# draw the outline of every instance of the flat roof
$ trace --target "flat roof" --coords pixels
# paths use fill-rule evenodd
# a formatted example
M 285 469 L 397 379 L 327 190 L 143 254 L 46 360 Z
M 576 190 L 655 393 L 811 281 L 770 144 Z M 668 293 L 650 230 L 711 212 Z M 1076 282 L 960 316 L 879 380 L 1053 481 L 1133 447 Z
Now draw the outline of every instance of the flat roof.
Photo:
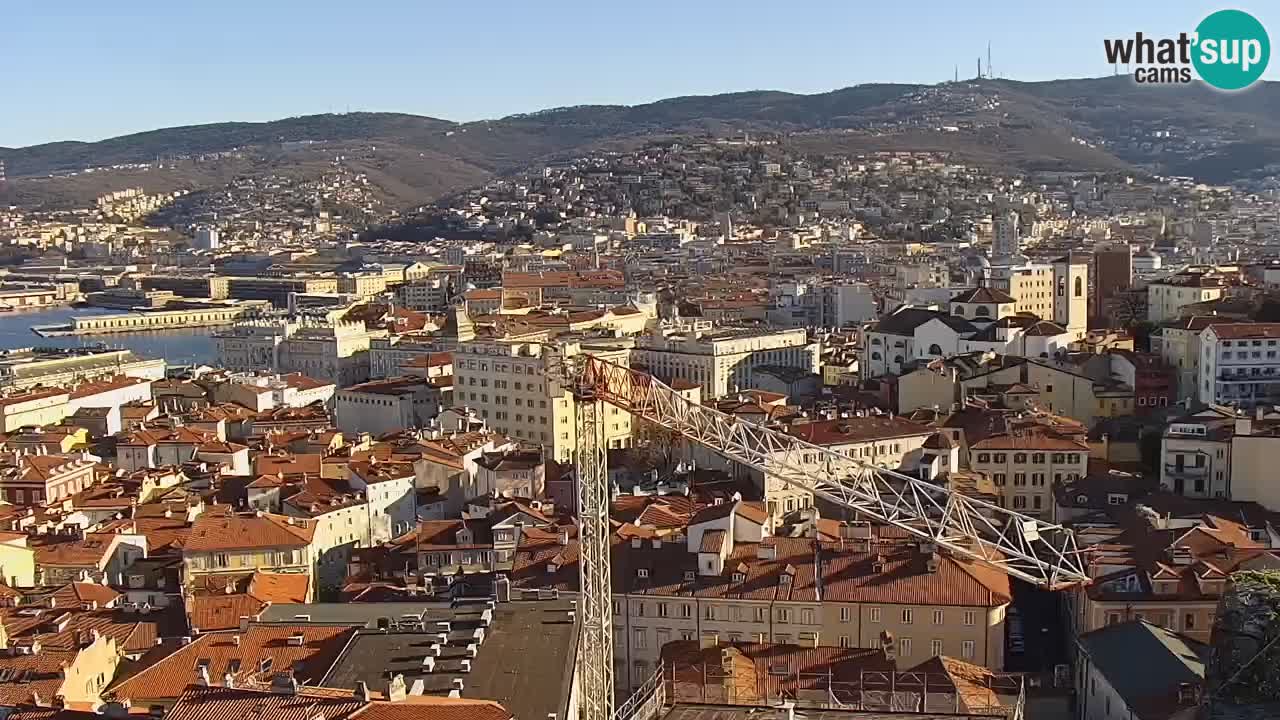
M 567 615 L 572 606 L 567 600 L 548 601 L 519 601 L 498 603 L 469 672 L 463 672 L 461 662 L 467 658 L 468 634 L 483 626 L 477 613 L 452 621 L 450 642 L 442 647 L 433 672 L 424 672 L 423 663 L 437 637 L 429 618 L 427 632 L 409 632 L 365 630 L 355 636 L 321 683 L 327 687 L 354 689 L 363 680 L 371 689 L 385 686 L 388 677 L 402 673 L 410 689 L 420 681 L 424 695 L 447 695 L 457 678 L 463 681 L 462 697 L 497 701 L 517 718 L 544 718 L 551 714 L 564 717 L 573 677 L 577 642 L 577 625 Z M 387 606 L 406 606 L 414 603 L 370 604 L 384 615 L 391 614 Z M 484 609 L 485 604 L 461 606 Z

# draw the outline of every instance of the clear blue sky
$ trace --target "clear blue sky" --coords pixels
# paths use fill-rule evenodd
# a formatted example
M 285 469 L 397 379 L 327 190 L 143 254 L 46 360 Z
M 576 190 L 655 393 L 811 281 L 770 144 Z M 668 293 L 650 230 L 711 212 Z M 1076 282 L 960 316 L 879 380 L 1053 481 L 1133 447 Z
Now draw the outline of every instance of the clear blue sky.
M 0 146 L 12 147 L 65 139 L 91 140 L 166 126 L 233 120 L 255 121 L 348 109 L 411 112 L 455 120 L 472 120 L 571 104 L 644 102 L 671 96 L 758 89 L 818 92 L 865 82 L 935 82 L 949 79 L 957 63 L 962 76 L 971 75 L 990 38 L 997 74 L 1014 79 L 1033 80 L 1108 74 L 1101 39 L 1143 33 L 1164 36 L 1191 29 L 1209 12 L 1234 5 L 1192 0 L 1052 0 L 881 0 L 680 0 L 500 0 L 461 2 L 450 0 L 252 0 L 0 0 L 0 46 L 4 59 L 0 96 Z M 1274 0 L 1237 6 L 1255 13 L 1280 45 L 1280 8 L 1269 7 Z M 1280 79 L 1280 58 L 1274 58 L 1266 76 Z

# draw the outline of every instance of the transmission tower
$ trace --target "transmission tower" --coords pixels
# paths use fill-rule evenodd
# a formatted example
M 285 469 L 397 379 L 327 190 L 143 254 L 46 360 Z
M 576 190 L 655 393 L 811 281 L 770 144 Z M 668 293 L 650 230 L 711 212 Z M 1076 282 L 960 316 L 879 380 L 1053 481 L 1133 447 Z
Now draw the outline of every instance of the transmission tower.
M 611 529 L 609 521 L 610 489 L 608 480 L 604 409 L 602 401 L 593 387 L 585 383 L 575 383 L 571 389 L 574 397 L 577 444 L 576 470 L 577 474 L 580 562 L 580 591 L 578 606 L 580 616 L 580 641 L 578 665 L 581 695 L 580 707 L 582 720 L 612 720 L 614 703 L 612 604 L 610 550 Z M 574 365 L 586 362 L 584 355 L 568 359 Z

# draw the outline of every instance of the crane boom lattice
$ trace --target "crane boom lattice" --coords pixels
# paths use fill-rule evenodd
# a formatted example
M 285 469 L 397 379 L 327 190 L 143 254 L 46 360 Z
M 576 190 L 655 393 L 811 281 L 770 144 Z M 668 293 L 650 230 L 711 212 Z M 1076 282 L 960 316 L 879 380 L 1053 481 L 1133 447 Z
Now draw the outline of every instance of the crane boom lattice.
M 571 385 L 589 396 L 593 407 L 604 401 L 707 447 L 721 455 L 763 473 L 766 484 L 779 482 L 800 488 L 873 521 L 890 524 L 957 555 L 997 567 L 1009 575 L 1048 589 L 1060 589 L 1089 582 L 1083 556 L 1078 552 L 1072 531 L 892 470 L 876 467 L 782 432 L 742 420 L 694 402 L 647 374 L 590 356 L 578 357 L 569 369 Z M 603 531 L 607 532 L 607 477 L 602 439 L 593 435 L 589 457 L 580 446 L 579 459 L 598 464 L 598 469 L 579 466 L 580 496 L 586 498 L 586 475 L 605 488 Z M 593 504 L 591 518 L 583 516 L 583 563 L 600 562 L 604 572 L 602 588 L 608 589 L 608 535 L 588 534 L 586 524 L 600 522 Z M 598 571 L 583 570 L 584 603 L 589 579 L 599 584 Z M 610 597 L 606 593 L 601 601 L 608 618 Z M 598 412 L 592 407 L 579 417 Z M 600 545 L 588 549 L 589 541 Z M 585 439 L 580 428 L 579 444 Z

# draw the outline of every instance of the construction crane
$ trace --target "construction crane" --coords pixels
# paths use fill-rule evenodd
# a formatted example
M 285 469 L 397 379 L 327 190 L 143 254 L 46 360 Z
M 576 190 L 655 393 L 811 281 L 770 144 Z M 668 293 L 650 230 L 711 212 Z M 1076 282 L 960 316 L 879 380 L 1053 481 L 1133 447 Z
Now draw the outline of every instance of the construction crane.
M 562 381 L 575 398 L 577 441 L 577 472 L 580 530 L 580 609 L 582 634 L 579 661 L 582 717 L 591 720 L 613 719 L 612 596 L 610 581 L 609 489 L 602 404 L 607 403 L 704 446 L 771 479 L 791 485 L 873 521 L 894 526 L 915 537 L 959 556 L 994 566 L 1011 576 L 1053 591 L 1089 583 L 1085 561 L 1070 530 L 959 493 L 927 481 L 857 460 L 782 432 L 743 420 L 696 403 L 646 373 L 583 354 L 566 357 L 562 363 Z M 617 720 L 629 720 L 626 707 L 618 709 Z

